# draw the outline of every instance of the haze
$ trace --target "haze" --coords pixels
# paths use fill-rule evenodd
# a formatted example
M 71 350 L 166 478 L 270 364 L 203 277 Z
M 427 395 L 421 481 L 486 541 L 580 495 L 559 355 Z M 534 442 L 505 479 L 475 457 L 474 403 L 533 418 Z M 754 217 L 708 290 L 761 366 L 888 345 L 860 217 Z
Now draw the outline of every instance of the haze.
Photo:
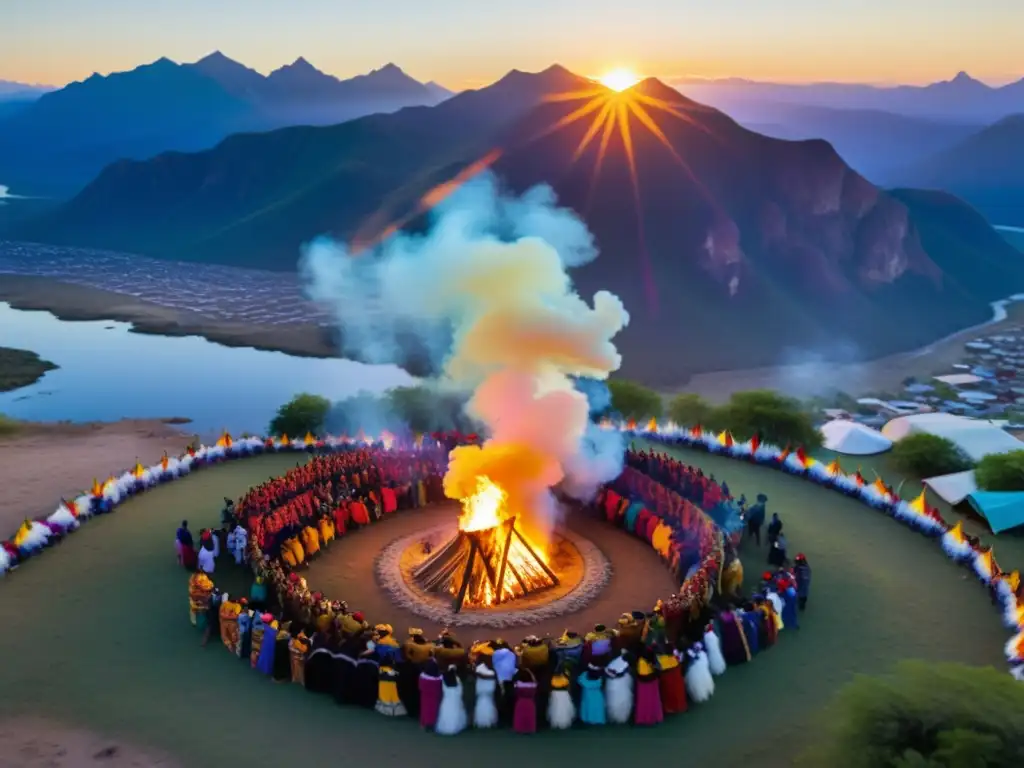
M 394 59 L 420 80 L 435 80 L 455 90 L 491 82 L 511 68 L 539 69 L 557 60 L 573 70 L 596 75 L 618 66 L 661 77 L 734 77 L 791 82 L 821 81 L 923 83 L 950 77 L 960 68 L 992 84 L 1007 82 L 1017 72 L 1024 8 L 1020 0 L 774 0 L 634 0 L 630 3 L 592 0 L 584 6 L 575 0 L 499 0 L 492 2 L 388 0 L 353 3 L 319 0 L 288 3 L 277 0 L 183 0 L 159 4 L 129 0 L 35 0 L 3 3 L 0 48 L 4 53 L 3 78 L 22 82 L 61 85 L 99 73 L 130 69 L 160 56 L 190 62 L 217 48 L 265 73 L 302 55 L 329 73 L 346 78 Z

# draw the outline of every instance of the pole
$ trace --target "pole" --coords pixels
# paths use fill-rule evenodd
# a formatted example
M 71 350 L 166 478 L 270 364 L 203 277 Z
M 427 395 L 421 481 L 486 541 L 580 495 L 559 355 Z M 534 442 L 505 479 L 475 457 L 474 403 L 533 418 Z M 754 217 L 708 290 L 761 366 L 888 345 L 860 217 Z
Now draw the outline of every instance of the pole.
M 557 577 L 542 559 L 537 554 L 522 535 L 517 529 L 513 529 L 516 535 L 527 550 L 545 572 L 552 581 L 554 585 L 558 585 L 560 583 Z
M 472 568 L 478 546 L 478 543 L 475 537 L 470 537 L 470 549 L 463 575 L 462 583 L 459 592 L 454 601 L 453 609 L 455 613 L 460 612 L 468 589 L 472 572 Z
M 515 516 L 505 523 L 508 525 L 508 532 L 505 540 L 504 549 L 498 575 L 497 600 L 497 605 L 502 602 L 503 592 L 502 585 L 503 585 L 508 562 L 514 528 Z

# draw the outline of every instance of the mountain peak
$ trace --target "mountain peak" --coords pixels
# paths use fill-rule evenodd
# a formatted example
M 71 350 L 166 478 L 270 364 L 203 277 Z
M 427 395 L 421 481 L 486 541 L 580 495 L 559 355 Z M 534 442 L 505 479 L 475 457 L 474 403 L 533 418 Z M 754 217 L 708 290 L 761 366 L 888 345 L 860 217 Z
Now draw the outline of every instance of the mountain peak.
M 282 69 L 290 69 L 300 71 L 312 71 L 319 72 L 319 70 L 303 57 L 301 56 Z

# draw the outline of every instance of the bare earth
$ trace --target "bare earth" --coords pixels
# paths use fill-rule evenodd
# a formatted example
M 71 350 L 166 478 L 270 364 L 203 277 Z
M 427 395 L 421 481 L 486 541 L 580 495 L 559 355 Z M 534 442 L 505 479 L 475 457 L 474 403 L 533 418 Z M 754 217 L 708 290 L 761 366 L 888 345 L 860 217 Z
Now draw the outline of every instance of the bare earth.
M 136 459 L 148 466 L 159 461 L 165 451 L 172 455 L 182 453 L 192 437 L 164 420 L 126 420 L 114 423 L 58 424 L 30 424 L 14 435 L 0 438 L 0 487 L 4 488 L 5 503 L 0 508 L 0 535 L 10 535 L 25 518 L 49 514 L 61 497 L 72 498 L 90 487 L 94 478 L 104 480 L 116 468 L 128 469 Z
M 0 768 L 175 768 L 179 765 L 168 757 L 86 731 L 35 718 L 19 718 L 0 722 Z

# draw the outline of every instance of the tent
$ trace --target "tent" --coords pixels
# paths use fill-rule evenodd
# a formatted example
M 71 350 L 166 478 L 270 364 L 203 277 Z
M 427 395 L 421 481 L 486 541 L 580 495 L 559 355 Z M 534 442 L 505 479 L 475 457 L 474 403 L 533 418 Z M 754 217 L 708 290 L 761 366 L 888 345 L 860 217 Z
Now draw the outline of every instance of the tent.
M 974 470 L 964 471 L 926 479 L 922 482 L 942 499 L 951 505 L 959 504 L 971 494 L 978 490 L 977 488 Z
M 1024 443 L 990 422 L 946 413 L 926 413 L 898 417 L 890 421 L 882 428 L 882 434 L 891 440 L 897 441 L 910 434 L 925 433 L 936 435 L 951 440 L 973 460 L 977 461 L 989 454 L 1002 453 L 1018 450 L 1024 450 Z
M 972 508 L 987 521 L 992 531 L 997 534 L 1004 531 L 1024 525 L 1024 492 L 999 492 L 977 491 L 967 497 Z
M 853 421 L 840 419 L 828 422 L 819 428 L 824 438 L 824 447 L 837 453 L 851 455 L 869 455 L 881 453 L 891 448 L 893 442 L 880 432 Z

